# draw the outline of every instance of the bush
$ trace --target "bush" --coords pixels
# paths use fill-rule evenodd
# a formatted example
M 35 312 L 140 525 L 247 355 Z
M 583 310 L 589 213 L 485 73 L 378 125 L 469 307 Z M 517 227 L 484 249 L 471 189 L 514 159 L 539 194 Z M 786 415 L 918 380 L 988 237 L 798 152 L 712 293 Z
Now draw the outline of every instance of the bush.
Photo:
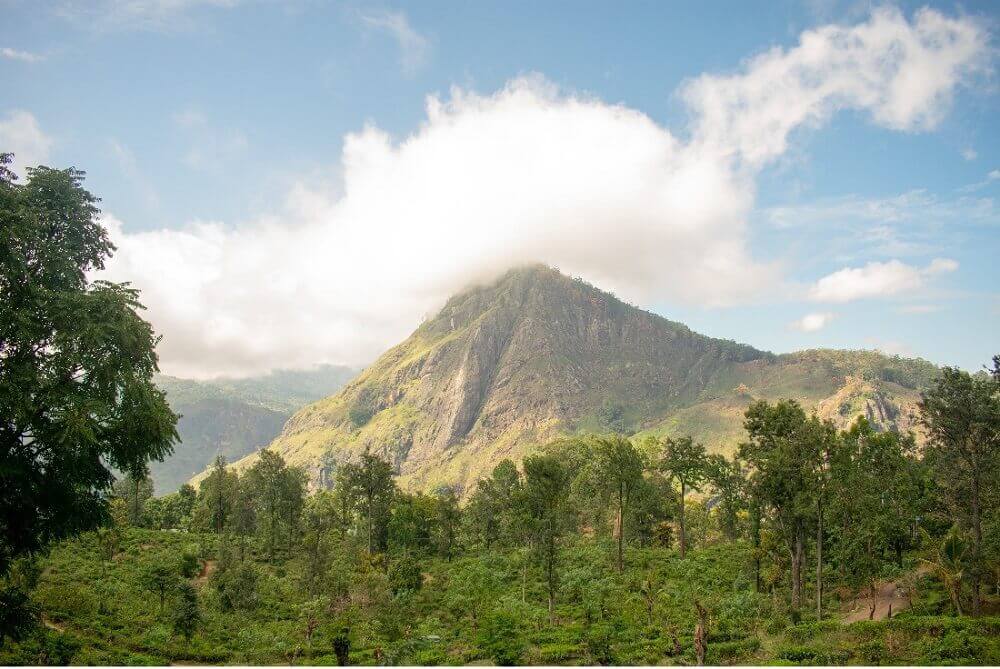
M 256 567 L 247 561 L 236 566 L 215 573 L 212 578 L 214 587 L 218 591 L 220 607 L 223 612 L 235 610 L 249 611 L 256 608 L 258 601 L 258 589 L 259 573 Z
M 389 582 L 393 595 L 398 596 L 405 593 L 419 591 L 422 585 L 422 574 L 419 562 L 408 554 L 404 554 L 392 561 L 389 567 Z
M 526 649 L 526 645 L 518 621 L 512 613 L 502 610 L 498 610 L 491 613 L 485 618 L 479 632 L 479 645 L 499 666 L 510 666 L 518 664 Z

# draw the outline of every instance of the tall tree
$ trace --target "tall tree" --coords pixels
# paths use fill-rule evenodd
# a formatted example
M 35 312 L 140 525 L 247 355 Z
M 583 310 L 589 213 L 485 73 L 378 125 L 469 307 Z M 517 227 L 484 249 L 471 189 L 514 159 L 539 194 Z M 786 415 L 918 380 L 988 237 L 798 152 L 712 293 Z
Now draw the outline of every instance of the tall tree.
M 365 521 L 368 551 L 373 554 L 377 549 L 384 550 L 386 546 L 387 532 L 395 486 L 392 467 L 388 462 L 366 451 L 362 456 L 359 463 L 350 463 L 342 465 L 343 479 L 352 499 L 356 500 Z
M 623 569 L 623 546 L 626 524 L 626 517 L 633 494 L 642 481 L 644 464 L 639 453 L 628 439 L 618 435 L 598 438 L 596 442 L 597 458 L 597 476 L 605 493 L 610 493 L 616 508 L 616 517 L 615 522 L 617 539 L 616 568 L 620 574 Z
M 704 446 L 694 442 L 690 436 L 675 438 L 668 437 L 663 440 L 659 468 L 680 484 L 680 495 L 678 509 L 679 541 L 679 554 L 682 559 L 686 556 L 687 540 L 685 522 L 685 509 L 686 495 L 689 490 L 698 490 L 706 476 L 707 458 Z
M 100 525 L 108 520 L 108 492 L 114 480 L 112 469 L 140 476 L 150 459 L 161 460 L 170 453 L 177 438 L 176 417 L 151 379 L 157 370 L 156 337 L 150 325 L 140 317 L 139 292 L 125 285 L 87 279 L 89 274 L 101 268 L 115 249 L 98 220 L 97 198 L 82 187 L 84 172 L 74 169 L 29 168 L 27 182 L 20 186 L 7 168 L 11 154 L 0 154 L 0 574 L 6 573 L 13 559 L 37 551 L 49 542 Z
M 236 473 L 227 469 L 225 457 L 219 454 L 214 460 L 211 472 L 201 481 L 193 513 L 195 525 L 205 530 L 215 531 L 218 535 L 226 530 L 234 510 L 237 497 L 239 481 Z
M 539 455 L 524 459 L 524 485 L 522 491 L 522 499 L 526 515 L 530 520 L 532 545 L 545 573 L 548 596 L 548 606 L 550 622 L 554 622 L 554 610 L 558 579 L 558 548 L 560 539 L 565 531 L 567 515 L 565 505 L 569 488 L 569 475 L 559 459 L 551 455 Z
M 113 487 L 113 493 L 124 501 L 128 510 L 129 523 L 135 527 L 145 526 L 144 513 L 147 501 L 153 498 L 154 492 L 153 482 L 146 470 L 139 475 L 129 474 L 115 483 Z
M 495 541 L 507 546 L 513 543 L 515 532 L 515 503 L 520 493 L 522 483 L 520 475 L 512 460 L 504 459 L 493 470 L 489 478 L 480 480 L 463 516 L 472 535 L 477 538 L 487 550 Z
M 744 425 L 750 439 L 739 447 L 739 456 L 751 467 L 751 484 L 758 501 L 772 510 L 788 551 L 791 565 L 792 619 L 799 620 L 803 586 L 803 568 L 808 529 L 815 515 L 815 475 L 824 438 L 831 428 L 815 418 L 807 419 L 800 405 L 793 400 L 782 400 L 773 405 L 761 399 L 746 410 Z
M 269 558 L 273 558 L 282 534 L 286 534 L 287 540 L 286 545 L 291 545 L 304 501 L 305 489 L 305 474 L 301 469 L 287 466 L 283 458 L 276 452 L 265 449 L 260 452 L 258 460 L 243 478 L 242 482 L 256 512 L 258 528 L 263 534 Z
M 455 488 L 451 486 L 445 486 L 438 490 L 436 498 L 438 512 L 437 517 L 438 549 L 441 556 L 450 561 L 454 555 L 459 524 L 461 520 L 461 514 L 458 499 Z
M 738 533 L 738 522 L 739 512 L 746 508 L 746 479 L 742 464 L 736 456 L 730 460 L 719 454 L 708 455 L 706 470 L 706 478 L 719 499 L 720 527 L 725 537 L 730 541 L 736 540 Z
M 978 615 L 981 604 L 981 586 L 984 572 L 983 549 L 983 519 L 990 501 L 996 499 L 1000 479 L 1000 367 L 994 369 L 992 374 L 981 373 L 974 375 L 955 368 L 945 367 L 936 385 L 923 393 L 919 406 L 921 414 L 920 420 L 928 435 L 927 461 L 931 464 L 938 484 L 955 521 L 971 535 L 971 554 L 969 560 L 969 579 L 972 592 L 972 613 Z
M 867 420 L 860 418 L 842 436 L 841 444 L 829 459 L 830 471 L 828 494 L 830 517 L 834 531 L 833 552 L 848 583 L 867 590 L 872 602 L 871 615 L 874 613 L 879 581 L 894 549 L 898 549 L 912 524 L 916 512 L 917 484 L 912 456 L 916 449 L 912 437 L 904 437 L 894 432 L 877 432 Z

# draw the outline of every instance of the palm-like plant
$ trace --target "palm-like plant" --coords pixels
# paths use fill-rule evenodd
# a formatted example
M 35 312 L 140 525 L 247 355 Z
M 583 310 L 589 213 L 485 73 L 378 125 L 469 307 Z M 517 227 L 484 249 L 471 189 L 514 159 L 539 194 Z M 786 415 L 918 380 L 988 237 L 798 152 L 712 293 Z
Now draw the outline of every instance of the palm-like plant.
M 967 550 L 966 543 L 954 526 L 939 545 L 932 559 L 923 559 L 934 571 L 945 587 L 949 595 L 953 607 L 957 615 L 962 615 L 961 598 L 962 583 L 965 565 L 964 561 Z M 925 538 L 929 538 L 925 530 Z

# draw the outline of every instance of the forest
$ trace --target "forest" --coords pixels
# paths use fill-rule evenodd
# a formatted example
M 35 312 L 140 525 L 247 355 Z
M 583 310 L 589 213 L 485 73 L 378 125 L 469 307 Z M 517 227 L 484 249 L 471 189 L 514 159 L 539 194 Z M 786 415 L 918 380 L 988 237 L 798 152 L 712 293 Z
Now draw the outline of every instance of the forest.
M 355 664 L 576 663 L 609 664 L 849 663 L 990 664 L 1000 661 L 1000 581 L 996 444 L 1000 358 L 988 375 L 945 369 L 937 385 L 923 394 L 921 422 L 928 442 L 919 450 L 912 435 L 874 431 L 864 418 L 840 433 L 790 401 L 754 403 L 745 413 L 746 440 L 732 458 L 710 453 L 687 437 L 633 441 L 622 435 L 588 435 L 554 441 L 520 465 L 505 460 L 470 492 L 444 487 L 429 495 L 398 490 L 390 464 L 369 453 L 337 467 L 326 488 L 307 495 L 306 474 L 268 450 L 242 475 L 227 469 L 221 457 L 201 486 L 154 498 L 149 478 L 127 476 L 113 487 L 112 524 L 63 543 L 40 561 L 18 563 L 11 578 L 25 585 L 43 624 L 3 650 L 3 663 L 51 662 L 110 663 L 202 662 Z

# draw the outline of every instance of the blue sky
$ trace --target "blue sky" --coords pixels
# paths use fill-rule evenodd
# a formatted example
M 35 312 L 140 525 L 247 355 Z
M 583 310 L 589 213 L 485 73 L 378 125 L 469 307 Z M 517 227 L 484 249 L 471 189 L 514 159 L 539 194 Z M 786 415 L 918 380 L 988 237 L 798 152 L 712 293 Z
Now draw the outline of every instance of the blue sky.
M 417 325 L 446 295 L 506 264 L 539 259 L 613 289 L 623 297 L 700 331 L 780 352 L 815 347 L 876 348 L 976 370 L 1000 349 L 1000 190 L 995 66 L 996 3 L 332 3 L 221 0 L 0 1 L 0 150 L 16 149 L 24 160 L 87 170 L 89 188 L 102 197 L 122 260 L 109 268 L 111 279 L 133 280 L 146 294 L 150 318 L 164 335 L 165 370 L 200 377 L 322 362 L 364 363 Z M 883 35 L 907 44 L 939 29 L 955 43 L 932 57 L 915 48 L 898 69 L 866 84 L 866 57 Z M 842 39 L 874 40 L 834 67 L 813 64 L 797 50 L 803 32 L 839 25 L 826 60 L 836 61 Z M 593 145 L 563 166 L 557 158 L 577 150 L 572 133 L 541 132 L 552 115 Z M 540 134 L 496 146 L 489 133 L 516 133 L 537 120 Z M 809 87 L 824 77 L 840 88 L 824 97 Z M 469 173 L 484 182 L 463 184 L 454 164 L 467 161 Z M 688 189 L 694 209 L 661 194 Z M 816 92 L 815 100 L 795 118 L 796 104 Z M 746 95 L 721 103 L 717 95 L 736 89 Z M 428 95 L 444 106 L 436 118 L 428 107 Z M 633 191 L 615 177 L 649 183 Z M 793 79 L 768 80 L 777 66 Z M 701 95 L 692 92 L 699 77 L 709 77 Z M 414 173 L 432 184 L 413 191 Z M 726 123 L 710 125 L 722 104 Z M 751 60 L 775 53 L 771 66 Z M 546 165 L 529 183 L 523 173 Z

